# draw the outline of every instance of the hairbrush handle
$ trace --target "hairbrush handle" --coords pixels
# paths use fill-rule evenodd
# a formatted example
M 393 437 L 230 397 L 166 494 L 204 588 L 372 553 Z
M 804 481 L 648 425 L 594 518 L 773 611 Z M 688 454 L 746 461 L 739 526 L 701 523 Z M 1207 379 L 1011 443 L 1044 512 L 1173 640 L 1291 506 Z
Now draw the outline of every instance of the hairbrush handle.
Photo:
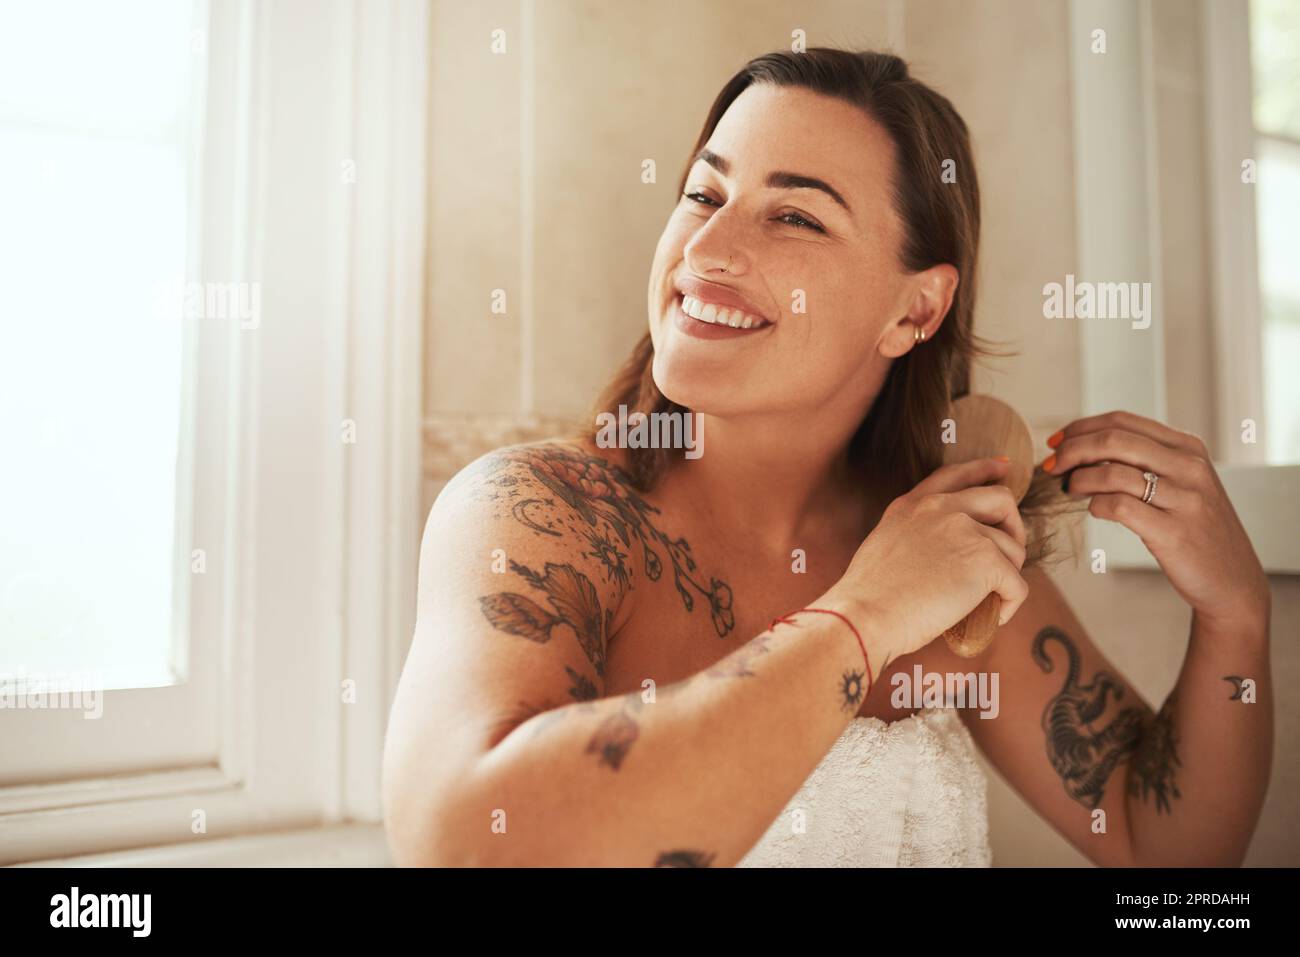
M 943 636 L 951 650 L 960 657 L 974 657 L 982 653 L 992 641 L 998 627 L 1001 608 L 1001 597 L 996 593 L 990 593 L 975 609 L 959 622 L 945 631 Z
M 1033 448 L 1031 432 L 1021 416 L 1009 405 L 989 395 L 965 395 L 953 401 L 950 414 L 956 431 L 956 441 L 945 446 L 944 463 L 951 464 L 989 456 L 1006 455 L 1012 460 L 1002 484 L 1009 488 L 1019 504 L 1027 492 L 1033 472 Z M 942 634 L 949 647 L 959 657 L 974 657 L 983 652 L 991 642 L 998 628 L 1002 602 L 1001 596 L 994 592 L 986 596 L 974 610 Z

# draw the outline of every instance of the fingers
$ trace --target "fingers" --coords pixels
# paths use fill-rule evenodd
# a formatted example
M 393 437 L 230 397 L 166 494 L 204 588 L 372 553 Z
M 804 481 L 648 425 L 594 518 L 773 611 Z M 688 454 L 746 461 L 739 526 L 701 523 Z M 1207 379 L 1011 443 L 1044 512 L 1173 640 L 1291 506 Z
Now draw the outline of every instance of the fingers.
M 1155 420 L 1122 410 L 1085 417 L 1075 420 L 1062 429 L 1063 438 L 1072 438 L 1107 429 L 1127 430 L 1175 449 L 1192 454 L 1200 454 L 1204 448 L 1202 440 L 1195 434 L 1178 430 Z
M 1083 497 L 1109 493 L 1125 493 L 1141 501 L 1145 493 L 1147 484 L 1140 469 L 1124 464 L 1111 462 L 1092 466 L 1080 467 L 1069 473 L 1067 482 L 1063 487 L 1066 494 L 1073 497 Z M 1181 512 L 1189 510 L 1193 502 L 1189 493 L 1167 477 L 1161 477 L 1154 496 L 1149 504 L 1165 511 Z
M 1045 463 L 1045 471 L 1058 476 L 1082 465 L 1090 465 L 1105 461 L 1125 463 L 1141 470 L 1149 469 L 1159 475 L 1183 479 L 1193 458 L 1190 454 L 1167 446 L 1151 438 L 1121 429 L 1103 429 L 1084 434 L 1065 437 Z
M 1089 504 L 1089 511 L 1094 517 L 1117 522 L 1123 525 L 1139 537 L 1147 548 L 1158 551 L 1165 545 L 1176 541 L 1179 531 L 1179 520 L 1172 515 L 1125 493 L 1103 493 L 1093 495 Z
M 1003 530 L 978 523 L 974 526 L 978 532 L 992 541 L 1000 550 L 1003 556 L 1014 565 L 1017 570 L 1023 567 L 1027 552 L 1025 544 Z
M 1014 496 L 1005 486 L 996 485 L 969 488 L 946 494 L 945 499 L 948 506 L 964 512 L 985 525 L 1000 529 L 1023 547 L 1026 542 L 1026 530 Z
M 985 546 L 983 552 L 973 560 L 985 576 L 984 586 L 990 594 L 995 593 L 1000 596 L 999 625 L 1005 624 L 1015 613 L 1028 595 L 1028 586 L 1020 574 L 1026 554 L 1025 546 L 1003 531 L 978 522 L 971 519 L 971 528 L 991 542 L 993 547 Z
M 940 467 L 916 485 L 910 494 L 915 495 L 924 495 L 945 492 L 955 492 L 969 487 L 982 485 L 987 482 L 1004 479 L 1010 469 L 1010 462 L 987 457 Z
M 1009 621 L 1028 597 L 1028 586 L 1020 573 L 1027 554 L 1025 528 L 1014 496 L 1005 486 L 977 486 L 938 496 L 945 505 L 969 517 L 975 531 L 992 542 L 998 551 L 992 554 L 988 566 L 990 592 L 998 594 L 1001 601 L 999 612 L 999 627 Z
M 920 501 L 930 497 L 942 507 L 964 515 L 971 520 L 973 528 L 997 548 L 990 553 L 987 568 L 989 592 L 998 594 L 1001 601 L 999 624 L 1003 624 L 1013 616 L 1028 596 L 1028 586 L 1019 573 L 1026 557 L 1026 532 L 1016 499 L 1007 487 L 996 483 L 1005 479 L 1010 467 L 1010 461 L 987 457 L 944 466 L 936 470 L 915 486 L 908 496 Z
M 999 626 L 1006 624 L 1014 615 L 1028 597 L 1029 588 L 1027 583 L 1017 570 L 1008 563 L 999 562 L 995 564 L 997 579 L 992 591 L 997 593 L 1002 601 L 999 617 Z

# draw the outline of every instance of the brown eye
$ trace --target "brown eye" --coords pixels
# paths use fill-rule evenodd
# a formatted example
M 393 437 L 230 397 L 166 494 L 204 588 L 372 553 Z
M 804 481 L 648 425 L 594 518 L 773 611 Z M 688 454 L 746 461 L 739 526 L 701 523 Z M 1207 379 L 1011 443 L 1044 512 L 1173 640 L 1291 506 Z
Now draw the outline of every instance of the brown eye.
M 684 197 L 694 202 L 709 205 L 715 206 L 719 205 L 703 194 L 697 191 L 693 192 L 687 192 L 683 193 Z
M 778 217 L 782 222 L 786 222 L 797 227 L 810 229 L 820 233 L 824 233 L 825 229 L 819 225 L 808 220 L 796 212 L 790 212 Z

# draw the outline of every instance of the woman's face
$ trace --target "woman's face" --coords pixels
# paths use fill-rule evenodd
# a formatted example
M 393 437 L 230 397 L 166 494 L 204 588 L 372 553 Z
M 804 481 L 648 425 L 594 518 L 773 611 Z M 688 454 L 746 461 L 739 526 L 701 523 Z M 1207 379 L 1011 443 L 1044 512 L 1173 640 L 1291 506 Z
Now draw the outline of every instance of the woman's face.
M 860 407 L 877 393 L 892 359 L 912 346 L 913 326 L 898 321 L 926 307 L 925 274 L 905 274 L 898 261 L 903 226 L 890 203 L 894 146 L 878 124 L 855 106 L 805 89 L 756 84 L 746 89 L 729 107 L 686 177 L 686 187 L 658 243 L 650 277 L 648 305 L 656 384 L 667 397 L 696 411 L 724 416 L 758 412 L 795 412 L 823 408 L 832 400 Z M 720 321 L 706 306 L 700 319 L 698 303 L 740 308 Z

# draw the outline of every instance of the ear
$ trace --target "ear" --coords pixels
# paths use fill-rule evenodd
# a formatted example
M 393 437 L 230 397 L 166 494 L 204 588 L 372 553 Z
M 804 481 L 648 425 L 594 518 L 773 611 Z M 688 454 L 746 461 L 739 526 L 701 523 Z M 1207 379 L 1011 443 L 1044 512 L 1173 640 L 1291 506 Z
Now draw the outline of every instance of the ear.
M 939 264 L 909 277 L 909 297 L 906 314 L 890 324 L 880 342 L 880 353 L 889 359 L 904 355 L 913 348 L 925 344 L 916 340 L 916 326 L 924 330 L 927 341 L 932 339 L 948 314 L 959 280 L 957 269 L 949 264 Z

